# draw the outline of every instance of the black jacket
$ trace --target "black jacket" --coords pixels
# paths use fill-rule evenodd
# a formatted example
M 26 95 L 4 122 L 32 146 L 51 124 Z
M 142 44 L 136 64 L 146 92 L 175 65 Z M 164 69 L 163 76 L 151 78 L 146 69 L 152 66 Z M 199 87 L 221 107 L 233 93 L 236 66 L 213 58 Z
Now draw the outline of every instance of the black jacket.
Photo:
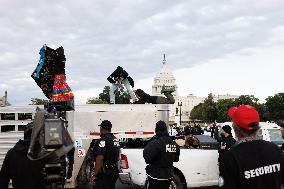
M 104 156 L 103 165 L 108 166 L 116 165 L 119 160 L 120 146 L 119 141 L 113 134 L 109 133 L 101 136 L 101 137 L 96 144 L 93 152 L 94 156 L 101 155 L 103 155 Z M 94 158 L 95 160 L 95 157 Z
M 143 156 L 145 160 L 146 163 L 149 164 L 146 168 L 146 171 L 147 175 L 154 179 L 168 179 L 172 178 L 173 174 L 173 162 L 177 162 L 179 161 L 180 149 L 178 145 L 171 139 L 167 133 L 162 134 L 162 135 L 154 137 L 147 145 L 144 149 L 143 152 Z
M 228 150 L 220 159 L 220 180 L 224 181 L 223 189 L 280 189 L 283 182 L 284 174 L 284 157 L 279 147 L 272 143 L 266 141 L 260 140 L 250 141 L 241 143 Z
M 109 82 L 114 84 L 115 82 L 116 84 L 116 80 L 117 78 L 122 76 L 123 78 L 123 80 L 128 79 L 129 82 L 132 87 L 134 87 L 134 81 L 122 67 L 118 66 L 117 68 L 107 79 Z
M 19 140 L 15 146 L 11 149 L 7 153 L 0 172 L 0 189 L 8 189 L 8 185 L 11 178 L 12 184 L 14 189 L 43 189 L 43 177 L 41 173 L 44 164 L 39 161 L 32 161 L 27 158 L 27 154 L 29 145 L 29 142 L 21 140 Z
M 227 137 L 222 137 L 221 141 L 220 139 L 220 144 L 219 153 L 224 153 L 230 149 L 236 142 L 236 140 L 232 137 L 234 136 L 230 135 Z M 226 146 L 225 149 L 221 149 L 221 145 L 225 145 Z

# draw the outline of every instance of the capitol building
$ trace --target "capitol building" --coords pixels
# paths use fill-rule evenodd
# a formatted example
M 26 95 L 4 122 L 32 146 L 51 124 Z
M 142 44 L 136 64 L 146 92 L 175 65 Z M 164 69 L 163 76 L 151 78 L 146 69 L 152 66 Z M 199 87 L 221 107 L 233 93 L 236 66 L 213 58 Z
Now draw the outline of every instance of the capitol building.
M 0 107 L 3 107 L 8 105 L 7 95 L 7 91 L 5 91 L 5 94 L 2 98 L 0 95 Z
M 168 68 L 166 59 L 164 54 L 164 58 L 162 62 L 162 66 L 160 70 L 156 75 L 154 78 L 154 83 L 152 87 L 152 95 L 155 96 L 164 96 L 161 93 L 162 86 L 165 85 L 166 88 L 174 88 L 175 92 L 173 93 L 175 100 L 175 104 L 170 105 L 170 121 L 173 122 L 179 123 L 180 116 L 179 113 L 179 108 L 181 108 L 182 112 L 182 122 L 186 122 L 190 121 L 190 113 L 193 108 L 200 103 L 205 102 L 203 101 L 207 98 L 205 97 L 199 97 L 192 95 L 194 94 L 190 94 L 187 96 L 179 96 L 178 93 L 178 87 L 176 83 L 176 80 L 171 70 Z M 216 102 L 221 99 L 232 99 L 237 98 L 240 96 L 232 95 L 219 95 L 215 96 L 214 94 L 214 101 Z M 181 105 L 182 103 L 182 106 L 178 106 L 179 104 Z

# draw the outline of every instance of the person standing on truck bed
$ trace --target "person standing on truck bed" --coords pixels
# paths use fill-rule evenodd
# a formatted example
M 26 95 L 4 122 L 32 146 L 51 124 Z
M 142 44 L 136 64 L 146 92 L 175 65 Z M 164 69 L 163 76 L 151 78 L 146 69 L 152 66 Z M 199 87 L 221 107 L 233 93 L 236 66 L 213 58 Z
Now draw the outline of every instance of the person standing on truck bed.
M 113 189 L 115 188 L 115 184 L 119 176 L 118 164 L 117 163 L 119 160 L 120 147 L 118 139 L 111 133 L 112 124 L 109 120 L 104 120 L 100 125 L 99 124 L 100 128 L 101 137 L 97 143 L 92 154 L 94 155 L 95 162 L 95 166 L 93 172 L 92 179 L 91 177 L 93 184 L 93 189 Z
M 0 189 L 8 189 L 10 180 L 11 178 L 13 188 L 18 189 L 44 189 L 43 180 L 43 176 L 41 173 L 43 169 L 44 165 L 41 161 L 33 161 L 28 159 L 27 155 L 30 144 L 30 140 L 32 132 L 32 123 L 30 123 L 25 127 L 24 134 L 24 140 L 19 140 L 13 148 L 9 150 L 6 156 L 1 169 L 0 174 Z
M 166 123 L 162 121 L 158 121 L 156 124 L 156 130 L 155 128 L 156 135 L 152 139 L 146 146 L 143 151 L 143 156 L 147 164 L 146 171 L 148 177 L 147 179 L 148 181 L 146 185 L 146 189 L 168 189 L 170 185 L 171 181 L 173 177 L 173 162 L 179 162 L 180 149 L 178 145 L 169 137 L 167 130 Z
M 221 156 L 219 166 L 220 172 L 219 185 L 224 189 L 280 189 L 283 182 L 284 172 L 284 156 L 278 146 L 270 142 L 257 138 L 257 132 L 259 128 L 259 124 L 260 118 L 258 113 L 253 106 L 246 105 L 242 105 L 237 108 L 232 106 L 227 113 L 232 118 L 233 126 L 236 136 L 239 140 L 234 146 Z
M 118 66 L 116 69 L 107 79 L 112 85 L 111 84 L 109 93 L 110 97 L 110 104 L 115 104 L 115 91 L 123 85 L 126 87 L 128 93 L 131 97 L 133 102 L 137 101 L 135 95 L 131 87 L 134 88 L 134 81 L 122 67 Z

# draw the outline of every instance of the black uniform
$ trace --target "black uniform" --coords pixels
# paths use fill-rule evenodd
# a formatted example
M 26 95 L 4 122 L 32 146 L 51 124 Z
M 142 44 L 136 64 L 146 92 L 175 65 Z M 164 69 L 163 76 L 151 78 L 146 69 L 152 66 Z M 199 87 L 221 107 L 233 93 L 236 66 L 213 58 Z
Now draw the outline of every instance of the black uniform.
M 12 180 L 12 184 L 14 189 L 43 189 L 43 176 L 41 173 L 43 168 L 43 164 L 39 161 L 32 161 L 27 158 L 27 154 L 29 146 L 29 141 L 19 140 L 15 146 L 11 149 L 7 153 L 0 172 L 0 189 L 8 189 L 8 185 L 11 178 Z
M 283 175 L 284 157 L 279 147 L 272 143 L 266 141 L 260 140 L 253 140 L 251 141 L 243 142 L 235 146 L 226 152 L 220 159 L 220 180 L 224 181 L 223 189 L 280 189 L 283 182 Z
M 219 143 L 220 141 L 220 146 L 219 151 L 220 155 L 222 153 L 224 153 L 230 149 L 236 142 L 236 141 L 233 137 L 232 135 L 228 135 L 227 137 L 223 136 L 220 140 Z M 221 145 L 225 145 L 225 149 L 221 149 Z
M 178 145 L 169 137 L 167 133 L 165 133 L 158 136 L 154 137 L 148 144 L 144 149 L 143 154 L 143 156 L 147 164 L 149 164 L 146 168 L 146 172 L 148 176 L 148 185 L 147 189 L 158 189 L 156 188 L 163 189 L 168 189 L 172 178 L 173 176 L 173 162 L 175 162 L 179 161 L 180 150 Z
M 185 126 L 184 129 L 184 134 L 187 135 L 193 134 L 193 130 L 192 132 L 193 129 L 191 125 L 187 125 L 189 126 Z
M 103 155 L 104 157 L 103 164 L 103 168 L 97 177 L 96 181 L 95 186 L 92 187 L 95 189 L 114 189 L 116 181 L 117 181 L 119 174 L 118 166 L 117 163 L 119 160 L 120 147 L 118 139 L 115 138 L 113 134 L 109 133 L 101 136 L 101 137 L 97 143 L 93 153 L 95 156 L 99 155 Z

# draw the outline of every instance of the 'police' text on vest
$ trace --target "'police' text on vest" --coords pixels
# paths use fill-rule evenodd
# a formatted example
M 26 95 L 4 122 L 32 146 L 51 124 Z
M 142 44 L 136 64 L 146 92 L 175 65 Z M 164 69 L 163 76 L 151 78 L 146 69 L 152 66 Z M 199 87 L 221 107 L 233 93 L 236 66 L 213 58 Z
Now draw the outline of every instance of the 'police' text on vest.
M 167 144 L 166 147 L 166 152 L 175 153 L 177 151 L 176 146 L 177 145 L 171 144 Z

